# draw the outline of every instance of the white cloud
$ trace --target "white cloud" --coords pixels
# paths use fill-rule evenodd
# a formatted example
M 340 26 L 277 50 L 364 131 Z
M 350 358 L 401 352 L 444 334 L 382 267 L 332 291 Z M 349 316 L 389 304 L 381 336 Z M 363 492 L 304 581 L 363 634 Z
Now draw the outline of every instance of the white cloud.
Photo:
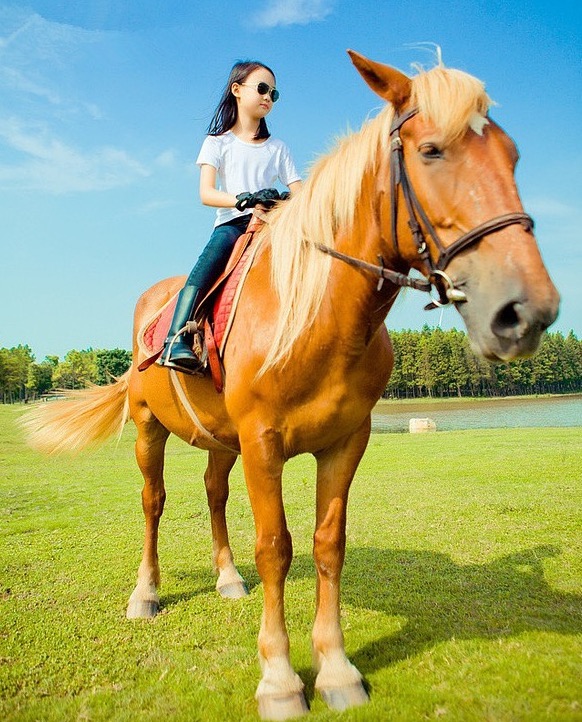
M 175 167 L 176 163 L 176 154 L 171 148 L 159 154 L 155 160 L 156 165 L 162 168 L 166 168 L 167 169 Z
M 539 197 L 524 198 L 524 209 L 531 214 L 536 223 L 535 231 L 536 237 L 544 256 L 556 266 L 567 256 L 575 264 L 582 256 L 582 249 L 579 242 L 579 230 L 582 217 L 580 208 L 561 200 L 549 197 L 537 196 Z
M 94 119 L 102 117 L 97 104 L 72 97 L 62 89 L 71 87 L 69 80 L 72 68 L 76 67 L 75 62 L 83 57 L 87 47 L 103 40 L 103 34 L 49 21 L 34 12 L 19 8 L 9 8 L 0 5 L 0 103 L 5 108 L 10 106 L 15 113 L 17 108 L 22 108 L 28 118 L 35 115 L 61 117 L 67 114 L 79 114 Z
M 61 101 L 60 95 L 55 91 L 40 84 L 17 69 L 17 68 L 3 67 L 0 70 L 0 84 L 11 90 L 21 93 L 27 94 L 47 101 L 53 105 L 59 105 Z
M 555 218 L 565 218 L 565 219 L 579 215 L 578 209 L 561 201 L 550 198 L 537 197 L 528 199 L 525 205 L 529 212 L 534 215 L 554 217 Z
M 136 211 L 139 215 L 147 215 L 156 213 L 159 211 L 174 207 L 178 204 L 175 200 L 168 200 L 156 199 L 142 205 L 137 208 Z
M 0 122 L 0 137 L 16 157 L 16 162 L 0 164 L 0 187 L 9 190 L 19 189 L 36 190 L 57 194 L 105 190 L 126 185 L 149 175 L 149 171 L 140 163 L 129 156 L 125 151 L 110 147 L 103 147 L 87 152 L 76 149 L 51 136 L 47 128 L 40 125 L 24 126 L 17 118 Z
M 0 52 L 11 59 L 26 62 L 37 59 L 58 61 L 67 59 L 68 55 L 76 48 L 81 47 L 90 42 L 98 41 L 101 36 L 99 32 L 90 31 L 71 25 L 51 21 L 32 11 L 22 8 L 0 6 L 0 26 L 4 34 L 0 38 Z
M 263 9 L 254 15 L 254 23 L 263 28 L 270 28 L 278 26 L 287 26 L 296 24 L 303 25 L 324 20 L 333 10 L 335 0 L 266 0 Z
M 86 112 L 91 119 L 95 120 L 99 120 L 103 119 L 104 115 L 102 111 L 99 106 L 94 103 L 88 102 L 90 103 L 83 103 L 82 107 Z
M 57 194 L 105 190 L 124 186 L 150 175 L 150 171 L 121 148 L 90 141 L 90 133 L 80 132 L 87 120 L 91 126 L 103 118 L 103 113 L 93 99 L 79 98 L 70 79 L 77 60 L 84 62 L 87 47 L 104 40 L 103 34 L 60 23 L 52 22 L 29 10 L 0 7 L 0 188 L 8 190 L 32 190 Z M 77 142 L 68 140 L 65 136 L 72 126 L 76 135 L 88 142 L 82 149 Z M 9 107 L 12 112 L 11 118 L 1 112 Z

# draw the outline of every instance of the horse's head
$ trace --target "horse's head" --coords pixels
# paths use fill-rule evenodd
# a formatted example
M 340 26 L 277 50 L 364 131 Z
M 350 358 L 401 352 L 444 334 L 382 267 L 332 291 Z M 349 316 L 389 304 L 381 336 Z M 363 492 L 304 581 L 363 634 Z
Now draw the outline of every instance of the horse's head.
M 464 72 L 438 67 L 411 79 L 399 71 L 349 51 L 352 61 L 371 89 L 391 104 L 394 111 L 390 157 L 391 173 L 379 171 L 378 178 L 384 200 L 383 237 L 390 239 L 386 254 L 419 270 L 437 285 L 442 300 L 450 299 L 462 315 L 474 348 L 490 360 L 508 360 L 533 353 L 537 348 L 542 332 L 557 318 L 559 296 L 544 266 L 533 233 L 533 222 L 523 211 L 514 179 L 514 171 L 518 156 L 514 143 L 487 115 L 490 102 L 481 82 Z

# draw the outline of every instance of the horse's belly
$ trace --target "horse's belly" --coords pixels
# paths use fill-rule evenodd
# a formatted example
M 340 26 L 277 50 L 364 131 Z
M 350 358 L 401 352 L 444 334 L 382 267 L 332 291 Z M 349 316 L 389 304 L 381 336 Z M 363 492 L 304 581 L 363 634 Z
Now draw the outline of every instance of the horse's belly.
M 165 428 L 191 445 L 205 449 L 227 449 L 238 452 L 238 434 L 226 410 L 224 395 L 217 393 L 210 378 L 201 378 L 170 371 L 155 365 L 143 373 L 143 397 L 149 409 Z

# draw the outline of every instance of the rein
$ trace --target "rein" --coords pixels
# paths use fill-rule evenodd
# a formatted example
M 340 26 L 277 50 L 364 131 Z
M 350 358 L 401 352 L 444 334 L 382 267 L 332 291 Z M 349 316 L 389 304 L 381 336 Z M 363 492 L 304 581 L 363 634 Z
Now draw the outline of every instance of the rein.
M 487 235 L 514 224 L 520 224 L 529 232 L 533 231 L 534 221 L 527 213 L 519 212 L 507 213 L 484 222 L 461 236 L 448 246 L 443 245 L 421 204 L 411 184 L 405 162 L 400 130 L 406 121 L 418 114 L 418 108 L 414 108 L 406 113 L 395 116 L 390 130 L 391 142 L 390 171 L 390 198 L 392 239 L 395 252 L 400 255 L 397 230 L 398 214 L 398 189 L 401 188 L 409 219 L 408 222 L 418 254 L 427 270 L 427 279 L 410 278 L 408 275 L 386 268 L 382 257 L 379 255 L 380 265 L 369 263 L 342 253 L 319 243 L 314 244 L 319 250 L 352 266 L 369 272 L 379 277 L 378 290 L 380 290 L 385 279 L 401 287 L 405 286 L 430 293 L 434 285 L 440 297 L 425 306 L 425 310 L 454 303 L 461 303 L 467 300 L 465 293 L 456 287 L 450 277 L 445 273 L 445 269 L 456 255 L 477 243 Z M 435 263 L 432 258 L 423 229 L 424 227 L 439 252 Z
M 409 287 L 426 292 L 430 292 L 432 285 L 429 280 L 418 278 L 412 278 L 407 275 L 385 267 L 382 256 L 378 256 L 381 265 L 377 265 L 361 260 L 340 252 L 325 245 L 320 243 L 312 244 L 319 250 L 335 258 L 340 260 L 353 267 L 367 271 L 379 277 L 379 281 L 377 291 L 381 289 L 384 280 L 388 280 L 396 285 L 403 287 Z

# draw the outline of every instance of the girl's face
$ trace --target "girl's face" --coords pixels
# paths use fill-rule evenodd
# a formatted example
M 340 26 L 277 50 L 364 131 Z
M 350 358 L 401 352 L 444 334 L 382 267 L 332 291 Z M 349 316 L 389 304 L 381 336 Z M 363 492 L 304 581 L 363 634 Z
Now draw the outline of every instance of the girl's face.
M 267 69 L 260 67 L 251 72 L 242 83 L 233 83 L 231 90 L 237 101 L 239 113 L 245 113 L 258 120 L 265 117 L 271 110 L 273 106 L 272 94 L 275 89 L 275 78 Z M 260 94 L 257 88 L 259 84 L 268 86 L 266 92 Z M 261 91 L 265 88 L 261 87 Z

